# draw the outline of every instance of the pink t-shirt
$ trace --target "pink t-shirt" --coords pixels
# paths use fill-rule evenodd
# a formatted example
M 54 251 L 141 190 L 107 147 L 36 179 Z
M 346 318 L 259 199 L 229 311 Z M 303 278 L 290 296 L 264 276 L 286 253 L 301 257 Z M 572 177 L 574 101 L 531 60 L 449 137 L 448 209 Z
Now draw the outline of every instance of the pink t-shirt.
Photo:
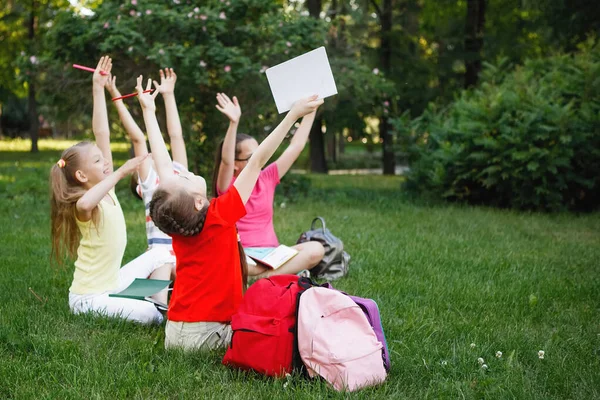
M 280 181 L 278 170 L 276 163 L 272 163 L 264 169 L 260 173 L 256 184 L 249 199 L 245 205 L 246 215 L 237 222 L 238 231 L 243 247 L 277 247 L 279 242 L 274 229 L 273 222 L 273 207 L 275 190 Z M 230 188 L 237 178 L 233 177 Z M 219 192 L 219 195 L 224 194 Z

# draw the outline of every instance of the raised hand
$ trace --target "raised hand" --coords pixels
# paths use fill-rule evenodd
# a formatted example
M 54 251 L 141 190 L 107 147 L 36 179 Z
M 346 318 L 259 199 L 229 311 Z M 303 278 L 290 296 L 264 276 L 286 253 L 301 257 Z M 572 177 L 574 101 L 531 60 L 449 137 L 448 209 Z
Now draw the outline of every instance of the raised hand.
M 292 116 L 296 119 L 300 118 L 306 115 L 316 111 L 319 106 L 323 104 L 324 100 L 323 99 L 317 100 L 318 95 L 313 95 L 313 96 L 296 101 L 289 112 L 291 116 Z
M 110 74 L 112 67 L 112 59 L 107 56 L 103 56 L 99 61 L 93 75 L 93 84 L 103 88 L 107 82 L 110 78 Z M 100 71 L 107 73 L 104 75 L 101 74 Z
M 216 107 L 219 111 L 228 117 L 231 122 L 235 123 L 239 122 L 242 112 L 237 97 L 233 95 L 233 101 L 224 93 L 217 93 L 216 97 L 218 104 Z
M 137 170 L 142 164 L 150 155 L 151 154 L 147 154 L 141 156 L 135 157 L 128 160 L 120 167 L 118 171 L 123 175 L 121 176 L 126 176 L 131 174 Z
M 155 103 L 155 99 L 160 91 L 156 90 L 152 93 L 144 93 L 144 90 L 142 86 L 143 81 L 143 77 L 141 74 L 137 79 L 136 89 L 138 93 L 138 99 L 143 110 L 155 111 L 156 109 Z M 151 90 L 152 83 L 152 79 L 149 78 L 147 82 L 146 90 Z
M 156 81 L 154 81 L 154 85 L 157 91 L 163 94 L 170 94 L 174 93 L 175 84 L 177 79 L 177 75 L 175 73 L 172 68 L 166 68 L 163 70 L 159 70 L 161 80 L 160 84 Z
M 109 73 L 109 78 L 106 83 L 105 87 L 113 98 L 122 96 L 116 85 L 116 81 L 117 77 L 110 74 Z

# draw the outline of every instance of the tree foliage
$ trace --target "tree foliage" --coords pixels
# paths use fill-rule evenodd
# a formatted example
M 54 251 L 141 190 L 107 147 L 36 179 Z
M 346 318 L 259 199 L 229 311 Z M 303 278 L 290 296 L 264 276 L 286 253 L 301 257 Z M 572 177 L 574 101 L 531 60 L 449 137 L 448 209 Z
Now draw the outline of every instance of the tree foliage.
M 224 134 L 227 122 L 215 108 L 215 94 L 219 91 L 237 95 L 241 102 L 243 113 L 241 130 L 260 137 L 274 127 L 280 118 L 276 111 L 264 72 L 266 68 L 326 44 L 328 33 L 326 23 L 299 14 L 282 12 L 280 3 L 268 0 L 188 1 L 132 1 L 125 3 L 118 1 L 104 1 L 89 18 L 66 11 L 59 14 L 45 40 L 45 52 L 40 62 L 45 71 L 43 104 L 52 105 L 52 113 L 55 118 L 65 120 L 71 113 L 90 114 L 89 75 L 70 67 L 71 63 L 93 65 L 101 53 L 113 56 L 113 70 L 122 93 L 133 91 L 135 79 L 140 74 L 157 79 L 158 68 L 172 66 L 178 74 L 176 94 L 188 145 L 198 170 L 206 171 L 211 162 L 214 145 Z M 359 64 L 357 56 L 351 54 L 331 60 L 341 96 L 327 102 L 325 109 L 331 112 L 340 103 L 351 102 L 355 115 L 376 98 L 381 98 L 386 87 L 382 78 L 374 77 L 369 68 Z M 134 114 L 140 114 L 135 100 L 130 100 L 130 108 Z M 331 116 L 332 126 L 336 120 Z
M 545 210 L 586 209 L 597 207 L 600 194 L 600 47 L 592 41 L 574 56 L 563 55 L 531 60 L 513 70 L 505 62 L 494 65 L 488 64 L 482 76 L 483 82 L 478 89 L 465 92 L 446 109 L 432 105 L 418 118 L 411 121 L 407 118 L 396 119 L 397 130 L 411 134 L 413 141 L 412 152 L 413 162 L 407 186 L 413 190 L 442 198 L 507 207 Z

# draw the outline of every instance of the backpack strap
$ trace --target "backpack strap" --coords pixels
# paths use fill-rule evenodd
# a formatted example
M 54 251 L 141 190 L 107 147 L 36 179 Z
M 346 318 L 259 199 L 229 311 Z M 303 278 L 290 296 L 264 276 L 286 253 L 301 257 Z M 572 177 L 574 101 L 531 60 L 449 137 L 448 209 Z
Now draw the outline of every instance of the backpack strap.
M 322 225 L 322 229 L 324 233 L 326 226 L 324 218 L 317 216 L 318 217 L 314 218 L 311 224 L 311 230 L 315 230 L 315 223 L 316 221 L 320 221 Z
M 320 286 L 309 278 L 305 277 L 300 277 L 298 281 L 298 285 L 300 289 L 296 296 L 296 303 L 295 310 L 296 322 L 290 330 L 293 334 L 294 338 L 293 346 L 292 361 L 292 369 L 299 372 L 303 376 L 307 378 L 309 377 L 308 372 L 302 360 L 299 352 L 298 341 L 298 313 L 300 302 L 300 297 L 306 290 L 311 288 Z

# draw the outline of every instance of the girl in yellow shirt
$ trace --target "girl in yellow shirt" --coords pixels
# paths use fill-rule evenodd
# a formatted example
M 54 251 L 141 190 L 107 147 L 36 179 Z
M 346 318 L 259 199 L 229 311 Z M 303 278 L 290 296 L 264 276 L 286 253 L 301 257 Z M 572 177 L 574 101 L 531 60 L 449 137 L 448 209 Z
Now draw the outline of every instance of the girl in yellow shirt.
M 114 191 L 116 183 L 136 170 L 148 155 L 132 158 L 114 172 L 109 141 L 109 128 L 104 90 L 105 84 L 110 78 L 112 60 L 108 57 L 101 57 L 93 76 L 93 106 L 92 129 L 97 143 L 81 142 L 64 151 L 59 161 L 52 167 L 50 175 L 51 199 L 52 254 L 60 264 L 66 255 L 76 257 L 73 283 L 70 288 L 69 305 L 73 313 L 94 312 L 109 316 L 118 316 L 142 323 L 161 322 L 162 316 L 152 303 L 108 296 L 125 288 L 136 278 L 169 279 L 171 272 L 170 266 L 162 266 L 155 263 L 151 254 L 146 253 L 120 268 L 127 241 L 124 215 Z

